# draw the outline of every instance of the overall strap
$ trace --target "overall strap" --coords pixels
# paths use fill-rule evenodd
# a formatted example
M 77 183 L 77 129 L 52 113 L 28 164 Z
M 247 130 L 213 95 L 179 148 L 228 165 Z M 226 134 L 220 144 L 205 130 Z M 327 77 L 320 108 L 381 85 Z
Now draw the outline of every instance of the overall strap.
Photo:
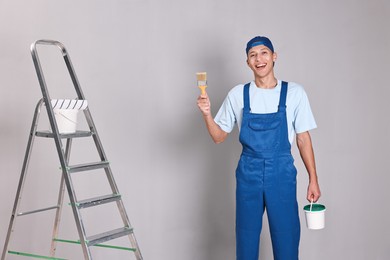
M 251 111 L 250 106 L 249 89 L 250 83 L 246 83 L 248 84 L 245 84 L 243 91 L 244 107 L 244 113 L 249 113 Z
M 280 96 L 278 108 L 278 111 L 285 110 L 286 108 L 286 101 L 287 93 L 288 83 L 284 81 L 282 81 L 281 91 Z

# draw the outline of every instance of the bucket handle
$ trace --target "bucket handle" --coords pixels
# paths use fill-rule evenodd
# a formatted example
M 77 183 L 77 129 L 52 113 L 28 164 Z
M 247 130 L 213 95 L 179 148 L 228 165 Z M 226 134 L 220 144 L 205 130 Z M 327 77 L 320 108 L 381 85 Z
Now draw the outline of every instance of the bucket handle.
M 312 212 L 313 200 L 314 199 L 311 199 L 310 206 L 310 212 Z

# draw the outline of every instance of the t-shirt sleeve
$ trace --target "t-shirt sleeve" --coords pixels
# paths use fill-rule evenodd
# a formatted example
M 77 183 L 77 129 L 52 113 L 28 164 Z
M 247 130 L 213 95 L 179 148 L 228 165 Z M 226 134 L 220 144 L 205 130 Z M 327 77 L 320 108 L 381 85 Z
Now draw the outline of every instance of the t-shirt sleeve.
M 220 126 L 222 130 L 228 133 L 230 133 L 233 129 L 236 122 L 236 119 L 231 101 L 228 95 L 225 99 L 220 108 L 217 114 L 214 119 L 215 122 Z
M 312 112 L 308 97 L 307 96 L 306 92 L 305 92 L 302 87 L 302 90 L 297 108 L 295 110 L 294 117 L 295 119 L 293 123 L 294 124 L 294 128 L 296 133 L 301 133 L 317 128 L 317 125 Z

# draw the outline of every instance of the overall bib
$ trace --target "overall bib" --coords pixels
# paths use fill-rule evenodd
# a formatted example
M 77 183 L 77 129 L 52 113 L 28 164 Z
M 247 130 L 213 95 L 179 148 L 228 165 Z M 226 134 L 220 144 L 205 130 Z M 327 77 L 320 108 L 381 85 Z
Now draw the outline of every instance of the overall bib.
M 268 217 L 274 256 L 274 260 L 298 260 L 298 251 L 300 235 L 300 226 L 296 196 L 296 170 L 291 152 L 291 145 L 288 139 L 288 134 L 286 110 L 287 82 L 282 82 L 278 111 L 276 113 L 260 114 L 251 113 L 249 93 L 249 83 L 244 86 L 244 104 L 242 124 L 239 138 L 243 149 L 236 171 L 237 186 L 236 191 L 236 246 L 237 260 L 258 260 L 259 252 L 260 233 L 262 228 L 262 217 L 266 208 Z

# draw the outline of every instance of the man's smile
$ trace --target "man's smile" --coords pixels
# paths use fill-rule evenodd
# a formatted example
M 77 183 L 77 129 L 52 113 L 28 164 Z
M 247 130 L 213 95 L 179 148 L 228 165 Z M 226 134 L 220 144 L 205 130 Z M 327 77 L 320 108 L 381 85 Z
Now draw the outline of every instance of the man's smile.
M 263 68 L 268 64 L 264 63 L 261 63 L 263 64 L 258 64 L 254 66 L 257 68 Z

